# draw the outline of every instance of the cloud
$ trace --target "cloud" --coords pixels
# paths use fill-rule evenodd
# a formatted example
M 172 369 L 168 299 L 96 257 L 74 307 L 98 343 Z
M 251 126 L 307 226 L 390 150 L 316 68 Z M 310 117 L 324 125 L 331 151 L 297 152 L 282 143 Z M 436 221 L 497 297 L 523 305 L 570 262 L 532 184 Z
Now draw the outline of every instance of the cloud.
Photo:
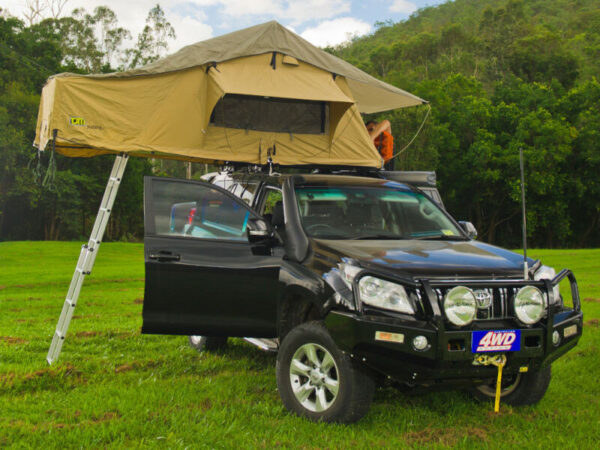
M 416 4 L 406 0 L 394 0 L 392 4 L 390 5 L 389 9 L 391 12 L 404 14 L 409 15 L 418 9 L 417 8 Z
M 168 18 L 176 31 L 176 40 L 169 42 L 169 53 L 177 50 L 184 46 L 188 45 L 211 38 L 213 35 L 213 28 L 199 20 L 189 16 L 172 15 Z
M 300 35 L 313 44 L 320 47 L 330 46 L 334 46 L 350 40 L 354 36 L 368 34 L 371 30 L 371 25 L 358 19 L 350 17 L 344 17 L 331 20 L 323 21 L 316 26 L 305 30 Z
M 210 38 L 215 34 L 215 30 L 227 32 L 263 21 L 275 19 L 283 23 L 293 30 L 304 30 L 303 36 L 317 45 L 336 45 L 349 39 L 352 35 L 368 33 L 371 29 L 370 25 L 359 19 L 348 17 L 351 12 L 352 0 L 172 0 L 168 2 L 161 2 L 167 18 L 175 28 L 177 40 L 169 42 L 169 54 L 186 45 Z M 97 6 L 106 5 L 116 12 L 120 25 L 131 31 L 133 39 L 125 43 L 125 47 L 134 46 L 138 35 L 143 29 L 148 11 L 157 4 L 157 0 L 69 0 L 62 14 L 69 15 L 74 8 L 83 7 L 90 12 Z M 21 15 L 25 7 L 23 0 L 2 0 L 13 14 Z
M 282 18 L 290 20 L 292 24 L 299 24 L 311 20 L 318 20 L 331 18 L 342 14 L 350 12 L 350 2 L 343 0 L 306 0 L 302 1 L 288 2 L 287 8 L 282 15 Z
M 208 23 L 208 18 L 202 7 L 216 4 L 220 0 L 175 0 L 168 2 L 161 2 L 167 19 L 173 26 L 176 32 L 176 39 L 169 42 L 169 54 L 184 46 L 213 37 L 213 29 Z M 63 10 L 63 15 L 70 15 L 73 9 L 82 7 L 91 13 L 96 6 L 105 5 L 112 9 L 117 15 L 119 25 L 131 31 L 132 35 L 132 40 L 125 42 L 123 47 L 131 47 L 135 45 L 137 36 L 143 29 L 149 10 L 156 5 L 157 0 L 69 0 Z M 25 2 L 18 0 L 5 0 L 10 8 L 11 13 L 20 16 L 25 9 Z
M 350 12 L 351 6 L 350 0 L 254 0 L 250 1 L 246 0 L 188 0 L 188 2 L 203 7 L 209 7 L 220 6 L 219 12 L 227 16 L 238 18 L 245 18 L 249 16 L 265 16 L 282 20 L 285 20 L 297 25 L 309 21 L 326 19 Z
M 229 16 L 236 17 L 251 15 L 270 15 L 279 16 L 283 10 L 283 2 L 278 0 L 218 0 L 217 3 L 221 5 L 221 13 Z

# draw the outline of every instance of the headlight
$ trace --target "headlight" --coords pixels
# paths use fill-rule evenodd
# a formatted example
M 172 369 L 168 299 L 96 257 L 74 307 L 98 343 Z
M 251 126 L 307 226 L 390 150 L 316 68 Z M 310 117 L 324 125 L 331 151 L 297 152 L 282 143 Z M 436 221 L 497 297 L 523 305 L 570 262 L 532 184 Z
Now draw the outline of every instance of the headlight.
M 446 316 L 449 321 L 455 325 L 462 326 L 469 324 L 474 320 L 477 310 L 475 295 L 471 289 L 463 286 L 457 286 L 450 290 L 446 295 L 444 299 L 443 305 Z
M 556 276 L 556 272 L 554 268 L 543 265 L 534 273 L 534 280 L 538 281 L 545 279 L 552 280 Z M 555 285 L 553 289 L 554 301 L 557 302 L 561 302 L 560 289 L 559 285 Z
M 525 286 L 518 291 L 515 297 L 514 304 L 515 313 L 520 321 L 525 324 L 531 325 L 539 321 L 544 314 L 545 306 L 544 296 L 540 290 L 533 286 Z
M 410 302 L 406 291 L 402 285 L 390 282 L 371 276 L 365 276 L 360 279 L 358 284 L 360 296 L 360 300 L 364 303 L 376 307 L 408 314 L 415 314 L 414 309 Z

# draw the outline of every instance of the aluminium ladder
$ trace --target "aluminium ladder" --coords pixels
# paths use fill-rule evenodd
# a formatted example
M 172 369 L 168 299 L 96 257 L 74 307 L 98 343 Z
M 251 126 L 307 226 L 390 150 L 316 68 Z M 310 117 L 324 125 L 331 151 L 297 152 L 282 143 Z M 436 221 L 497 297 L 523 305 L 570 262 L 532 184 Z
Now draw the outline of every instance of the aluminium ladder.
M 47 356 L 47 362 L 51 364 L 58 359 L 69 327 L 85 276 L 90 274 L 109 219 L 111 210 L 121 181 L 125 170 L 128 158 L 128 154 L 121 154 L 116 157 L 100 206 L 88 243 L 83 245 L 65 300 Z

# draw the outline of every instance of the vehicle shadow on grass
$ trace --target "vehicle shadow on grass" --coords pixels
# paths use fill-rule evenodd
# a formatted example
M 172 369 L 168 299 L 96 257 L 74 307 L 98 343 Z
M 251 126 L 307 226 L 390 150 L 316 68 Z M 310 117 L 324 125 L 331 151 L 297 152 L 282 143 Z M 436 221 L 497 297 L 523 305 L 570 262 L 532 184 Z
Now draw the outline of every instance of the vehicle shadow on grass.
M 252 364 L 254 369 L 265 369 L 274 368 L 276 363 L 277 353 L 262 350 L 255 346 L 242 340 L 241 338 L 229 338 L 227 346 L 221 349 L 210 351 L 211 354 L 225 357 L 237 361 L 245 360 Z
M 413 390 L 396 387 L 390 385 L 386 385 L 378 388 L 375 393 L 374 399 L 374 403 L 384 405 L 402 405 L 404 409 L 426 410 L 429 412 L 444 416 L 453 414 L 453 409 L 451 405 L 456 405 L 460 409 L 463 404 L 471 402 L 474 404 L 479 403 L 465 390 L 453 389 L 449 388 L 445 389 L 415 389 Z
M 453 408 L 447 405 L 456 405 L 457 409 L 463 409 L 465 404 L 470 402 L 477 403 L 467 392 L 459 390 L 443 389 L 428 390 L 404 389 L 385 383 L 377 388 L 373 401 L 374 405 L 383 406 L 385 410 L 402 405 L 403 409 L 425 410 L 439 416 L 453 415 Z M 225 348 L 209 352 L 208 354 L 237 363 L 241 362 L 245 369 L 252 371 L 270 370 L 274 371 L 277 357 L 277 353 L 264 351 L 238 338 L 234 339 L 230 338 Z M 191 352 L 195 351 L 190 348 Z

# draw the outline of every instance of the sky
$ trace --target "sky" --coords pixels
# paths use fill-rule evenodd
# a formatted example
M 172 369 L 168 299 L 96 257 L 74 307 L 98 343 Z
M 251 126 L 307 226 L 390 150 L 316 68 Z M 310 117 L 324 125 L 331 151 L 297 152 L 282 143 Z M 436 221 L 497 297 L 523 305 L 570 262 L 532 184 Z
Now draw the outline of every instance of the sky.
M 167 18 L 175 29 L 177 38 L 169 43 L 169 54 L 186 45 L 271 20 L 276 20 L 312 43 L 320 47 L 342 43 L 355 35 L 363 35 L 374 31 L 374 24 L 379 21 L 391 20 L 395 22 L 407 19 L 417 9 L 442 3 L 447 0 L 267 0 L 163 0 L 158 2 L 164 10 Z M 91 12 L 96 6 L 103 5 L 109 6 L 117 14 L 119 24 L 132 32 L 134 42 L 136 36 L 143 28 L 148 11 L 156 4 L 158 0 L 68 0 L 62 14 L 69 14 L 73 9 L 82 7 Z M 36 0 L 0 0 L 0 7 L 8 10 L 10 14 L 22 18 L 28 3 Z M 52 0 L 37 0 L 43 2 Z

